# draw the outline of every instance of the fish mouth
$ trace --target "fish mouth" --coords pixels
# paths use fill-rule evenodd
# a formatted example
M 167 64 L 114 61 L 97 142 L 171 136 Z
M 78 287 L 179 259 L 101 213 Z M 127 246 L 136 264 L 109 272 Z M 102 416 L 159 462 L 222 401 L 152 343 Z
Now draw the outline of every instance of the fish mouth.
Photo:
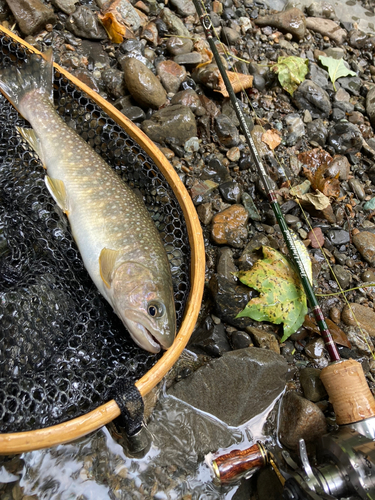
M 127 318 L 125 323 L 132 338 L 137 345 L 143 349 L 148 351 L 152 353 L 158 353 L 164 348 L 160 341 L 156 337 L 151 329 L 146 327 L 141 323 L 135 319 L 135 320 Z

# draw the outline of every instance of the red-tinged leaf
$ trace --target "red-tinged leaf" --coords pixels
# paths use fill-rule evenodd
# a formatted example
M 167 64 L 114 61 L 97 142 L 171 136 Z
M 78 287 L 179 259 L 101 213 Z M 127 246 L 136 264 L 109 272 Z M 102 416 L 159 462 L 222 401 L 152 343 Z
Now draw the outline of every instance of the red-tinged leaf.
M 327 317 L 326 321 L 328 328 L 330 331 L 334 342 L 340 345 L 351 349 L 351 344 L 346 335 L 344 331 L 340 328 L 332 321 Z M 306 314 L 305 320 L 303 324 L 304 328 L 313 332 L 319 335 L 321 335 L 319 328 L 314 318 Z

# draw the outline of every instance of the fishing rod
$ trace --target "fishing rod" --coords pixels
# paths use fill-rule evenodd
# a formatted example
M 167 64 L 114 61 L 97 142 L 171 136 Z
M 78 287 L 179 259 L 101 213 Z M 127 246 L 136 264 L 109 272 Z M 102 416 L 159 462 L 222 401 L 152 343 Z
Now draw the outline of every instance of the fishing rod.
M 332 363 L 322 370 L 320 377 L 326 389 L 335 412 L 337 425 L 344 426 L 339 430 L 346 429 L 333 438 L 332 451 L 330 459 L 336 463 L 337 475 L 330 470 L 326 478 L 322 472 L 317 473 L 320 481 L 314 479 L 304 446 L 304 442 L 300 442 L 300 452 L 303 469 L 306 473 L 299 476 L 303 478 L 302 483 L 313 491 L 342 494 L 337 488 L 341 477 L 350 475 L 352 481 L 346 486 L 353 487 L 358 493 L 358 485 L 361 481 L 356 482 L 353 478 L 359 479 L 362 472 L 371 482 L 367 483 L 362 498 L 367 498 L 365 491 L 370 489 L 375 496 L 375 473 L 369 472 L 358 457 L 363 455 L 357 454 L 352 450 L 359 450 L 364 437 L 370 440 L 365 446 L 368 452 L 369 463 L 375 465 L 375 401 L 368 386 L 361 364 L 353 359 L 342 361 L 327 325 L 293 238 L 286 223 L 268 175 L 257 149 L 216 46 L 213 26 L 209 14 L 201 0 L 193 0 L 193 2 L 212 52 L 255 163 L 259 175 L 292 259 L 299 276 Z M 262 447 L 258 449 L 256 446 L 245 450 L 236 450 L 213 460 L 213 469 L 217 477 L 223 482 L 241 473 L 253 464 L 268 463 L 267 454 Z M 351 442 L 345 433 L 348 426 L 356 434 Z M 298 498 L 292 494 L 289 498 Z M 323 486 L 320 480 L 325 481 Z
M 310 305 L 312 309 L 326 347 L 332 362 L 340 361 L 340 356 L 331 334 L 325 321 L 324 316 L 319 305 L 297 248 L 287 225 L 274 191 L 271 186 L 270 180 L 259 154 L 246 122 L 245 117 L 240 107 L 232 86 L 216 46 L 213 34 L 211 18 L 208 13 L 203 11 L 199 0 L 192 0 L 196 9 L 215 60 L 227 90 L 248 145 L 253 156 L 256 167 L 271 206 L 282 233 L 293 262 L 297 269 L 302 284 Z

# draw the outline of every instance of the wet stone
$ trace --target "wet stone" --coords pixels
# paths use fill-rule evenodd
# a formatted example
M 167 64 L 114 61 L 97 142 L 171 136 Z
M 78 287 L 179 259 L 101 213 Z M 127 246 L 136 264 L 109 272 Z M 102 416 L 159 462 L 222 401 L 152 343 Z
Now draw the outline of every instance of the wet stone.
M 358 322 L 363 330 L 365 330 L 371 337 L 375 337 L 375 313 L 373 309 L 356 303 L 349 303 L 350 307 L 347 305 L 345 305 L 342 311 L 341 316 L 342 321 L 347 325 L 356 327 Z
M 324 241 L 325 241 L 321 228 L 316 227 L 318 228 L 314 228 L 307 234 L 307 238 L 311 241 L 311 247 L 314 248 L 319 248 L 323 247 Z
M 243 193 L 241 199 L 243 205 L 249 214 L 249 218 L 254 221 L 259 221 L 261 220 L 261 216 L 258 211 L 256 207 L 252 197 L 247 193 Z
M 343 290 L 348 289 L 351 282 L 352 276 L 350 271 L 346 269 L 341 265 L 334 265 L 332 269 L 334 273 L 331 273 L 332 277 L 334 280 L 336 276 L 336 278 L 340 285 Z
M 351 178 L 353 179 L 349 179 L 349 185 L 351 189 L 356 196 L 360 201 L 364 200 L 366 196 L 362 183 L 356 178 Z
M 375 234 L 368 231 L 364 231 L 353 235 L 353 242 L 357 249 L 365 260 L 371 265 L 375 265 Z
M 255 21 L 258 26 L 271 26 L 279 29 L 284 32 L 291 33 L 298 41 L 304 37 L 306 30 L 306 20 L 303 14 L 298 8 L 292 8 L 285 11 L 280 12 L 260 17 L 258 17 Z
M 69 18 L 66 26 L 75 36 L 84 38 L 92 40 L 102 40 L 108 38 L 107 34 L 104 28 L 98 20 L 97 13 L 88 6 L 82 5 L 81 4 Z
M 362 135 L 358 127 L 352 123 L 346 122 L 339 122 L 331 128 L 328 139 L 328 143 L 334 148 L 336 153 L 341 154 L 353 153 L 357 153 L 362 147 L 363 140 Z
M 263 349 L 268 349 L 280 355 L 280 347 L 279 343 L 277 339 L 274 335 L 259 328 L 251 327 L 247 327 L 246 330 L 250 334 L 253 339 L 256 346 Z
M 230 342 L 233 350 L 242 349 L 252 346 L 252 342 L 251 338 L 249 334 L 243 331 L 235 331 L 231 333 L 230 338 Z
M 240 158 L 240 151 L 238 147 L 233 147 L 228 151 L 226 155 L 228 159 L 232 162 L 238 162 L 238 161 Z
M 324 36 L 327 36 L 339 45 L 343 43 L 347 36 L 346 30 L 339 27 L 339 25 L 335 21 L 327 19 L 321 18 L 312 17 L 308 17 L 306 20 L 306 25 L 307 29 L 318 32 Z
M 176 93 L 171 100 L 172 105 L 176 104 L 180 104 L 192 108 L 190 109 L 194 112 L 201 106 L 199 97 L 197 93 L 192 89 L 187 89 Z
M 76 4 L 78 4 L 79 0 L 52 0 L 52 4 L 62 11 L 67 14 L 72 14 L 76 9 Z
M 228 27 L 223 27 L 222 31 L 221 32 L 221 38 L 222 42 L 226 44 L 233 45 L 241 38 L 241 33 L 238 31 Z
M 311 368 L 306 368 L 300 371 L 300 381 L 303 391 L 305 398 L 313 402 L 319 401 L 325 397 L 327 393 L 321 380 L 320 379 L 320 375 L 321 371 L 319 369 Z
M 146 116 L 145 112 L 140 107 L 136 106 L 129 106 L 121 109 L 121 112 L 130 120 L 134 122 L 139 123 L 143 122 L 145 120 Z
M 197 208 L 197 210 L 198 216 L 202 224 L 207 225 L 211 222 L 213 215 L 212 207 L 212 203 L 201 203 Z
M 243 247 L 247 237 L 248 232 L 246 227 L 248 219 L 248 213 L 242 205 L 235 204 L 227 209 L 215 215 L 212 220 L 212 227 L 211 234 L 213 241 L 217 244 L 226 244 L 234 247 L 235 248 L 239 248 Z
M 165 24 L 167 28 L 167 32 L 163 34 L 160 34 L 160 36 L 164 36 L 166 34 L 170 34 L 184 37 L 190 40 L 190 35 L 189 31 L 184 24 L 184 22 L 172 12 L 169 8 L 165 7 L 160 14 L 160 18 Z M 193 42 L 191 42 L 191 43 L 193 47 Z
M 193 3 L 192 0 L 171 0 L 171 4 L 176 10 L 178 14 L 184 17 L 186 17 L 190 15 L 195 15 L 196 11 Z
M 205 203 L 214 189 L 216 189 L 218 185 L 214 182 L 210 180 L 194 179 L 193 183 L 190 189 L 190 195 L 192 199 L 195 204 Z M 212 204 L 211 207 L 212 209 Z
M 287 364 L 283 357 L 271 351 L 252 347 L 225 353 L 219 358 L 212 361 L 195 372 L 189 377 L 175 384 L 168 392 L 172 395 L 203 411 L 213 415 L 232 426 L 239 426 L 264 410 L 277 398 L 284 389 L 286 380 Z M 253 402 L 249 406 L 248 401 Z
M 125 87 L 124 76 L 123 72 L 115 68 L 109 68 L 102 72 L 102 79 L 106 90 L 109 95 L 115 98 L 119 98 L 125 94 Z
M 361 272 L 361 277 L 362 281 L 370 283 L 375 283 L 375 270 L 369 269 L 367 269 L 367 270 L 362 273 Z
M 217 274 L 221 276 L 234 283 L 236 283 L 238 279 L 234 276 L 238 271 L 234 263 L 233 258 L 233 254 L 231 249 L 227 247 L 219 249 L 219 255 L 217 264 L 216 268 Z
M 193 47 L 193 43 L 190 39 L 186 39 L 174 36 L 175 37 L 172 37 L 168 38 L 166 45 L 168 52 L 173 56 L 177 56 L 182 54 L 186 54 L 190 53 Z
M 333 159 L 332 159 L 326 172 L 329 177 L 334 178 L 338 174 L 340 180 L 348 180 L 350 172 L 350 164 L 348 160 L 345 156 L 339 155 L 335 155 Z
M 215 303 L 215 314 L 224 322 L 238 328 L 242 329 L 249 325 L 251 321 L 249 318 L 236 318 L 237 314 L 242 311 L 250 300 L 255 296 L 255 292 L 248 287 L 239 283 L 234 283 L 230 280 L 218 275 L 214 275 L 209 282 L 209 289 L 212 297 Z
M 366 110 L 367 114 L 369 117 L 372 124 L 373 125 L 375 125 L 375 87 L 374 87 L 368 91 L 366 98 Z
M 322 148 L 325 144 L 328 136 L 328 130 L 324 123 L 323 119 L 317 119 L 312 121 L 306 125 L 306 134 L 309 140 L 318 143 Z
M 301 118 L 298 114 L 292 114 L 286 115 L 285 120 L 287 127 L 287 131 L 288 133 L 286 137 L 286 141 L 288 146 L 295 145 L 298 139 L 302 137 L 305 133 L 305 127 L 303 122 Z
M 325 347 L 324 342 L 322 338 L 318 338 L 311 341 L 307 344 L 305 348 L 305 352 L 308 357 L 312 359 L 317 359 L 321 358 L 324 354 L 324 349 Z
M 326 421 L 323 412 L 319 409 L 317 405 L 310 401 L 297 395 L 296 393 L 291 391 L 285 394 L 282 402 L 279 425 L 279 437 L 281 442 L 290 449 L 298 450 L 299 439 L 303 438 L 306 443 L 313 443 L 327 432 L 327 428 Z
M 240 203 L 242 190 L 240 184 L 237 183 L 232 181 L 228 181 L 219 185 L 219 190 L 223 200 L 229 203 L 236 203 L 236 204 Z
M 21 31 L 25 35 L 32 35 L 39 32 L 45 28 L 46 24 L 54 24 L 56 20 L 53 10 L 50 6 L 46 5 L 40 0 L 11 0 L 8 4 Z
M 333 86 L 330 80 L 328 71 L 327 71 L 319 66 L 315 63 L 310 63 L 309 66 L 309 72 L 307 76 L 308 79 L 312 81 L 319 86 L 324 89 L 328 89 L 333 90 Z
M 183 146 L 189 138 L 197 136 L 197 129 L 194 115 L 188 107 L 180 105 L 172 105 L 156 112 L 152 115 L 150 120 L 145 120 L 142 124 L 142 129 L 154 142 L 162 143 L 168 138 L 173 138 L 177 145 Z
M 331 111 L 331 103 L 327 92 L 321 88 L 321 87 L 310 80 L 305 80 L 298 88 L 294 95 L 294 99 L 296 106 L 300 109 L 308 109 L 310 112 L 313 118 L 327 118 Z
M 202 180 L 206 180 L 209 179 L 220 184 L 227 181 L 231 180 L 231 177 L 227 169 L 220 160 L 216 158 L 212 158 L 203 169 L 201 177 Z
M 316 17 L 323 18 L 332 19 L 336 16 L 335 15 L 334 7 L 327 2 L 313 1 L 306 7 L 306 13 L 311 17 Z
M 219 140 L 221 144 L 227 147 L 231 147 L 239 145 L 240 140 L 239 136 L 239 132 L 237 128 L 233 123 L 226 115 L 221 114 L 215 117 L 215 130 L 218 136 Z
M 345 60 L 346 58 L 346 54 L 345 50 L 341 47 L 331 47 L 325 50 L 325 52 L 327 57 L 331 57 L 336 60 L 344 59 Z
M 343 88 L 353 95 L 358 96 L 359 94 L 362 83 L 360 78 L 355 76 L 351 76 L 349 77 L 338 78 L 337 83 Z
M 167 92 L 176 93 L 179 89 L 180 86 L 186 75 L 186 70 L 181 66 L 175 62 L 170 60 L 166 60 L 161 62 L 157 65 L 157 73 L 159 76 L 162 84 Z
M 133 57 L 127 57 L 122 63 L 126 85 L 130 93 L 137 103 L 146 108 L 150 107 L 156 109 L 163 105 L 166 100 L 166 92 L 159 80 L 145 64 Z
M 221 323 L 216 326 L 210 318 L 203 328 L 198 328 L 193 334 L 189 343 L 189 348 L 205 353 L 213 357 L 219 357 L 230 350 L 230 348 L 225 331 L 224 325 Z

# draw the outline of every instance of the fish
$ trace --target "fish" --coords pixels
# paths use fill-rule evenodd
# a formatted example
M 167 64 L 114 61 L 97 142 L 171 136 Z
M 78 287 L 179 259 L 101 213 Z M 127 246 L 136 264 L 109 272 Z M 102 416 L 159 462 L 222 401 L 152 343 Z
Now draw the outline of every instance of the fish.
M 32 128 L 18 128 L 19 132 L 37 154 L 46 170 L 45 183 L 52 197 L 68 218 L 72 233 L 88 273 L 98 289 L 122 321 L 135 343 L 152 354 L 170 348 L 175 338 L 176 318 L 172 278 L 168 258 L 159 233 L 140 195 L 134 192 L 113 170 L 58 114 L 53 105 L 53 55 L 50 49 L 41 55 L 31 54 L 22 66 L 9 68 L 0 71 L 0 90 Z

